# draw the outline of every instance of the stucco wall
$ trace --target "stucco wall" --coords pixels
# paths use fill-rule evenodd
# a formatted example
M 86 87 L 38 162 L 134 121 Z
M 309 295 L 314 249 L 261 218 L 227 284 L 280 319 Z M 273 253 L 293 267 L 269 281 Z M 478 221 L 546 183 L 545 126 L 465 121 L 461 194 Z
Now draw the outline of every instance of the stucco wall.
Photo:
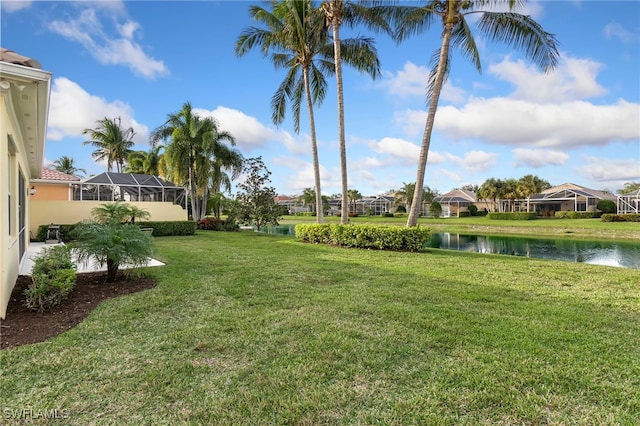
M 31 205 L 31 225 L 30 229 L 31 235 L 36 236 L 39 225 L 46 225 L 51 223 L 60 224 L 73 224 L 91 218 L 91 210 L 106 203 L 103 201 L 71 201 L 49 200 L 32 200 Z M 188 220 L 187 211 L 180 206 L 164 202 L 130 202 L 126 203 L 150 212 L 150 221 L 165 221 Z
M 31 186 L 35 188 L 36 192 L 31 198 L 32 201 L 41 200 L 63 200 L 65 201 L 70 199 L 70 193 L 71 189 L 68 183 L 48 184 L 32 182 Z

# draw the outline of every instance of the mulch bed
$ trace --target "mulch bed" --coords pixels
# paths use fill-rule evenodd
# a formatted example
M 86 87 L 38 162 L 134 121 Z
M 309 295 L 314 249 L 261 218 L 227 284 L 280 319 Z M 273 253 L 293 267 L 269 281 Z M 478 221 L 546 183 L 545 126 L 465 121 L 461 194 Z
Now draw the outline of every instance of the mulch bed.
M 130 274 L 120 273 L 114 282 L 109 283 L 105 282 L 106 276 L 105 272 L 77 274 L 76 286 L 67 299 L 50 311 L 40 313 L 30 310 L 24 306 L 24 291 L 28 286 L 31 280 L 30 276 L 19 276 L 8 305 L 6 318 L 0 321 L 0 350 L 16 346 L 44 341 L 63 332 L 72 328 L 79 323 L 102 301 L 123 295 L 137 292 L 155 287 L 155 282 L 152 278 L 134 276 Z

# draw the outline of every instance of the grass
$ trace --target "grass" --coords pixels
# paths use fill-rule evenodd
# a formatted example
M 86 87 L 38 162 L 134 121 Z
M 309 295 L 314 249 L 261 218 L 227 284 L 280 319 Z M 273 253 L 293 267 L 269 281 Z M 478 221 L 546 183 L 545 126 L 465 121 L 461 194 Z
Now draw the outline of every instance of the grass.
M 428 253 L 400 253 L 344 249 L 298 243 L 292 238 L 248 232 L 224 233 L 198 231 L 195 236 L 157 238 L 158 258 L 168 265 L 146 271 L 160 282 L 155 289 L 104 303 L 76 328 L 45 343 L 0 351 L 0 406 L 4 414 L 24 408 L 68 410 L 67 424 L 218 424 L 375 424 L 386 425 L 437 424 L 487 425 L 502 424 L 639 424 L 640 412 L 640 271 L 573 263 L 435 250 Z

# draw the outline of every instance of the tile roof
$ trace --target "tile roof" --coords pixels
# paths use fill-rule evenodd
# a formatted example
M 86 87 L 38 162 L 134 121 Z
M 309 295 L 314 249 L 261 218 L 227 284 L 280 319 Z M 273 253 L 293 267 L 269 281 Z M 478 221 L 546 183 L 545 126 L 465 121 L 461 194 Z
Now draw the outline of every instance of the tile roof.
M 80 178 L 75 176 L 60 172 L 54 169 L 47 168 L 43 168 L 42 173 L 40 179 L 44 180 L 65 181 L 80 181 Z
M 21 65 L 30 67 L 40 69 L 42 68 L 40 62 L 32 58 L 27 57 L 19 54 L 11 50 L 4 48 L 0 48 L 0 61 Z

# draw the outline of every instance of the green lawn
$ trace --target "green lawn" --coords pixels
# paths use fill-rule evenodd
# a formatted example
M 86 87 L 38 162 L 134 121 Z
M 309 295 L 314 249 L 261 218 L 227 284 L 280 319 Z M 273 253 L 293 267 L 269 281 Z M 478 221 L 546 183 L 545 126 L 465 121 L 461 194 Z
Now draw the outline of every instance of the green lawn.
M 640 423 L 640 271 L 582 264 L 436 250 L 426 253 L 401 253 L 345 249 L 300 243 L 291 238 L 250 232 L 222 233 L 199 231 L 196 236 L 156 238 L 159 259 L 168 265 L 148 270 L 159 282 L 155 289 L 103 303 L 81 325 L 48 342 L 0 351 L 0 416 L 21 408 L 69 410 L 65 424 L 235 425 L 246 424 L 512 425 L 568 424 L 591 425 L 632 425 Z

